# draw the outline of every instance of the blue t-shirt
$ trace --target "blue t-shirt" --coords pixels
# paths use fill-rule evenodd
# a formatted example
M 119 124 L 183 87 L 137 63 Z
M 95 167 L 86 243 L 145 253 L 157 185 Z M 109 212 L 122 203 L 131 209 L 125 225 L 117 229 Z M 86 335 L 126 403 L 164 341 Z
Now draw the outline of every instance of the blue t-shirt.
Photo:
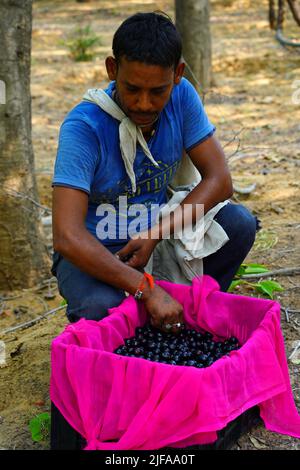
M 183 149 L 187 152 L 213 134 L 215 127 L 210 123 L 198 94 L 188 80 L 184 78 L 173 89 L 168 103 L 160 114 L 155 133 L 147 143 L 150 150 L 159 167 L 155 167 L 138 144 L 134 166 L 136 178 L 136 193 L 132 194 L 130 180 L 126 172 L 119 145 L 119 122 L 94 103 L 84 101 L 75 106 L 66 117 L 61 126 L 52 186 L 63 186 L 83 190 L 89 195 L 87 216 L 85 221 L 87 230 L 105 245 L 111 245 L 128 240 L 134 231 L 142 231 L 153 225 L 159 207 L 167 202 L 167 187 L 174 176 L 183 155 Z M 111 82 L 106 91 L 111 98 L 114 88 L 115 82 Z

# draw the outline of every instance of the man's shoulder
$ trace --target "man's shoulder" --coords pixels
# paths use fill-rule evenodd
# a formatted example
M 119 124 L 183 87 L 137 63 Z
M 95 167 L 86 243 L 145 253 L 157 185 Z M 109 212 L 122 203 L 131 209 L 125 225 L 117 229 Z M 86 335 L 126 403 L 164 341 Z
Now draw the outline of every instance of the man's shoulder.
M 191 91 L 195 92 L 196 90 L 194 86 L 192 84 L 187 78 L 183 77 L 182 77 L 179 84 L 174 88 L 177 89 L 179 94 L 187 93 L 190 91 Z
M 94 123 L 97 122 L 105 117 L 105 114 L 101 108 L 97 104 L 83 100 L 73 107 L 68 113 L 65 118 L 63 122 L 72 121 L 82 121 L 89 125 L 93 127 Z
M 182 77 L 179 84 L 174 87 L 173 90 L 172 95 L 172 99 L 175 103 L 177 102 L 181 105 L 189 105 L 190 101 L 195 99 L 196 97 L 199 98 L 197 95 L 197 91 L 196 90 L 190 81 L 184 77 Z
M 82 99 L 79 103 L 72 108 L 66 116 L 64 122 L 68 120 L 84 121 L 92 127 L 97 124 L 98 125 L 104 120 L 111 118 L 97 103 L 84 99 Z M 110 84 L 104 90 L 110 97 L 114 86 L 114 82 L 110 82 Z

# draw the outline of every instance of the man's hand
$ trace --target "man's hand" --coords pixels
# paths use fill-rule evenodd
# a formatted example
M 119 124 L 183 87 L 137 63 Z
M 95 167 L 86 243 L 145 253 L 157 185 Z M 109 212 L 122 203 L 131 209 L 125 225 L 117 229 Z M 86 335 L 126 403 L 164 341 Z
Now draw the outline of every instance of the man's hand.
M 151 324 L 155 327 L 160 329 L 165 332 L 170 332 L 175 333 L 180 331 L 180 326 L 176 325 L 182 323 L 183 319 L 183 306 L 174 299 L 162 288 L 155 284 L 154 290 L 150 290 L 148 286 L 143 292 L 143 297 L 145 308 L 150 317 Z M 144 232 L 136 236 L 135 239 L 130 240 L 119 252 L 115 253 L 115 256 L 118 256 L 121 261 L 133 268 L 138 269 L 144 268 L 148 262 L 153 251 L 159 240 L 147 238 L 148 233 Z M 166 325 L 172 325 L 172 328 L 168 327 L 166 329 Z
M 120 260 L 126 262 L 124 263 L 133 268 L 138 269 L 144 268 L 147 264 L 154 249 L 158 242 L 158 240 L 154 240 L 149 238 L 148 239 L 144 238 L 136 238 L 131 240 L 120 250 L 115 254 Z
M 164 289 L 157 285 L 156 284 L 154 288 L 149 295 L 147 291 L 144 303 L 146 310 L 150 317 L 151 324 L 165 332 L 170 332 L 175 333 L 180 331 L 180 327 L 176 324 L 183 324 L 183 309 L 182 305 L 168 294 Z M 166 325 L 171 325 L 172 328 L 166 327 Z

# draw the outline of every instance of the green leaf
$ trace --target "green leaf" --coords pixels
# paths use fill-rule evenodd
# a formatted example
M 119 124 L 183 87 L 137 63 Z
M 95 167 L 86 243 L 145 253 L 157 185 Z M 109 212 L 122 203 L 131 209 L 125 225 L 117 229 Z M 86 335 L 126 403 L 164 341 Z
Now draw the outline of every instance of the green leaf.
M 67 305 L 67 301 L 68 300 L 64 299 L 60 302 L 60 306 L 62 306 Z
M 284 289 L 278 282 L 269 280 L 265 280 L 255 284 L 256 289 L 260 292 L 264 293 L 265 294 L 270 298 L 273 299 L 273 292 L 278 291 L 283 291 Z
M 29 426 L 31 433 L 32 440 L 38 442 L 42 440 L 43 438 L 41 431 L 41 427 L 39 422 L 35 418 L 30 421 Z
M 252 263 L 247 265 L 246 265 L 244 273 L 245 275 L 250 274 L 257 274 L 267 272 L 270 270 L 264 266 L 260 264 L 256 264 Z
M 245 283 L 245 281 L 239 279 L 237 280 L 232 281 L 227 291 L 227 292 L 231 292 L 239 285 Z
M 31 432 L 31 436 L 33 440 L 38 442 L 44 439 L 50 432 L 50 417 L 49 413 L 45 412 L 46 413 L 42 413 L 31 420 L 30 420 L 29 424 L 29 428 Z
M 239 268 L 235 275 L 236 276 L 242 276 L 244 274 L 246 267 L 246 265 L 242 264 Z
M 65 39 L 61 44 L 65 46 L 69 49 L 71 57 L 76 61 L 88 61 L 93 59 L 95 55 L 93 49 L 96 44 L 101 44 L 101 38 L 96 35 L 92 30 L 90 24 L 89 26 L 76 28 L 68 37 L 66 41 Z

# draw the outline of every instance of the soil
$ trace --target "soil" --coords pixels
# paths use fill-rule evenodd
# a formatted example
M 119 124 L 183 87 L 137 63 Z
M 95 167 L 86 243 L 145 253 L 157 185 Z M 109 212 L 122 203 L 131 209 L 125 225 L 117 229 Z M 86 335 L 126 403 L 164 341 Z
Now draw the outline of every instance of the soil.
M 256 243 L 246 259 L 247 263 L 261 263 L 272 269 L 300 266 L 299 238 L 300 230 L 299 210 L 300 164 L 299 157 L 300 105 L 293 102 L 292 97 L 300 83 L 300 51 L 283 48 L 276 40 L 268 24 L 267 2 L 240 0 L 213 0 L 211 15 L 211 28 L 213 44 L 213 86 L 205 95 L 205 104 L 208 115 L 217 128 L 217 135 L 225 150 L 235 185 L 245 187 L 255 182 L 256 188 L 246 196 L 235 191 L 233 199 L 251 209 L 260 218 L 263 228 L 258 234 Z M 66 114 L 81 98 L 87 88 L 104 86 L 107 82 L 103 59 L 110 53 L 113 32 L 127 16 L 137 11 L 164 10 L 174 18 L 173 1 L 130 0 L 98 1 L 78 3 L 73 0 L 49 1 L 34 1 L 32 45 L 32 131 L 35 156 L 35 168 L 41 204 L 51 208 L 51 178 L 55 158 L 59 127 Z M 54 279 L 33 289 L 0 294 L 16 298 L 0 303 L 0 339 L 5 342 L 6 360 L 0 370 L 0 449 L 50 449 L 49 435 L 40 443 L 32 440 L 28 425 L 30 420 L 41 413 L 50 411 L 49 388 L 51 342 L 67 325 L 64 309 L 57 311 L 30 327 L 5 333 L 6 329 L 33 319 L 44 312 L 59 306 L 61 300 Z M 291 309 L 288 320 L 283 309 L 281 323 L 288 358 L 300 336 L 300 278 L 295 275 L 274 278 L 285 288 L 274 296 L 283 306 Z M 88 23 L 101 39 L 95 50 L 95 59 L 90 62 L 75 62 L 69 57 L 67 47 L 61 43 L 74 28 Z M 271 432 L 260 425 L 236 442 L 234 449 L 300 449 L 300 440 Z M 288 361 L 290 377 L 296 406 L 300 408 L 299 360 L 296 355 Z M 297 37 L 299 31 L 289 14 L 284 27 L 290 37 Z M 250 287 L 241 286 L 238 292 L 242 295 L 259 295 Z M 51 248 L 51 227 L 44 227 L 50 252 Z

